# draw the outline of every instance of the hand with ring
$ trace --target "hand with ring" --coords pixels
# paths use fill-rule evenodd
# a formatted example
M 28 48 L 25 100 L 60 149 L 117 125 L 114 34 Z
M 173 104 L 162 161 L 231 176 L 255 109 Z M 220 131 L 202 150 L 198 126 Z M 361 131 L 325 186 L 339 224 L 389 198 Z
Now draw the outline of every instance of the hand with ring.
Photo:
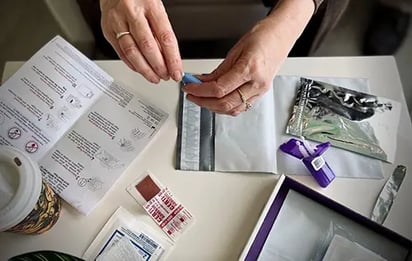
M 270 32 L 271 27 L 267 22 L 263 21 L 257 25 L 248 33 L 231 49 L 226 58 L 212 73 L 198 77 L 204 82 L 200 85 L 196 84 L 187 84 L 183 89 L 187 94 L 187 99 L 214 112 L 236 116 L 242 112 L 251 108 L 252 104 L 270 88 L 273 78 L 288 53 L 278 48 L 274 48 L 278 42 L 277 36 Z
M 187 99 L 214 112 L 235 116 L 242 112 L 251 108 L 253 103 L 267 91 L 271 87 L 272 81 L 296 40 L 302 32 L 312 15 L 314 10 L 314 6 L 313 1 L 290 0 L 288 1 L 281 1 L 268 17 L 258 22 L 250 31 L 245 34 L 229 52 L 225 59 L 212 73 L 198 77 L 204 83 L 198 84 L 187 84 L 183 89 L 187 94 Z
M 159 83 L 160 79 L 167 80 L 171 77 L 174 81 L 180 81 L 182 76 L 182 63 L 178 47 L 177 40 L 167 16 L 165 9 L 161 0 L 100 0 L 102 15 L 101 25 L 105 37 L 113 47 L 121 59 L 133 70 L 139 73 L 149 81 L 153 83 Z

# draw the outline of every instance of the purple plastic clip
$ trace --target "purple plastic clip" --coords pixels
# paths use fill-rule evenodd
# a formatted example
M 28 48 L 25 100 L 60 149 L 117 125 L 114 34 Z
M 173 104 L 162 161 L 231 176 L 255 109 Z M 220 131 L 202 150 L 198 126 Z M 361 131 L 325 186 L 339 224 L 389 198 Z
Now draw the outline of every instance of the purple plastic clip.
M 328 164 L 321 155 L 330 147 L 330 142 L 322 143 L 313 148 L 304 140 L 299 140 L 292 137 L 288 142 L 284 143 L 280 146 L 280 150 L 301 160 L 312 175 L 321 187 L 326 187 L 335 179 L 335 175 L 333 171 Z

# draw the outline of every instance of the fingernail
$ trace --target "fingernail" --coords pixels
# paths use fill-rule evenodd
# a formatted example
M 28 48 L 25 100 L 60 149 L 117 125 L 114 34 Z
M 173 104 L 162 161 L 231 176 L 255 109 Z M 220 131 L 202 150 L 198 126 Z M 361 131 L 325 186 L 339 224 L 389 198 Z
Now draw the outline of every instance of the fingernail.
M 170 76 L 167 71 L 163 71 L 163 73 L 162 71 L 160 75 L 159 73 L 159 75 L 161 79 L 166 81 L 169 80 Z
M 183 74 L 181 73 L 183 72 L 178 71 L 174 71 L 172 74 L 172 78 L 177 82 L 181 80 Z
M 151 78 L 148 80 L 152 83 L 157 84 L 160 82 L 160 79 L 156 78 Z
M 231 115 L 231 116 L 235 117 L 239 115 L 241 113 L 238 111 L 234 111 L 236 112 L 232 112 Z

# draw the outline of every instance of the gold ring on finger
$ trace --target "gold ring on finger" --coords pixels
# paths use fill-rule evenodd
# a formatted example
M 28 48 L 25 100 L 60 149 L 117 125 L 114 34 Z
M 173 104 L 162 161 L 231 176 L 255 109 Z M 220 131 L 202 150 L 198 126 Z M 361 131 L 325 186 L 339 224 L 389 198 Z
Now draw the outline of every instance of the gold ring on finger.
M 122 36 L 127 35 L 131 34 L 130 33 L 129 31 L 123 31 L 125 32 L 120 32 L 116 34 L 116 39 L 119 40 Z
M 247 103 L 247 99 L 245 97 L 243 93 L 240 89 L 239 87 L 238 89 L 236 89 L 240 96 L 242 103 L 245 104 Z

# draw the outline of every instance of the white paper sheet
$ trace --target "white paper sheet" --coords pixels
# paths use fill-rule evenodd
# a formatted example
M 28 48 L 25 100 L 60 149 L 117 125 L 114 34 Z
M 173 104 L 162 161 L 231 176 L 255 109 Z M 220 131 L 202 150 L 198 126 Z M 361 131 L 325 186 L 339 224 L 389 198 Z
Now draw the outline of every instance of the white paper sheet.
M 32 57 L 7 81 L 0 87 L 0 115 L 4 115 L 0 124 L 0 145 L 12 145 L 26 152 L 34 160 L 38 162 L 44 179 L 60 196 L 84 214 L 88 214 L 110 188 L 130 163 L 145 147 L 166 120 L 167 114 L 141 98 L 132 90 L 114 82 L 113 78 L 60 37 L 55 37 Z

